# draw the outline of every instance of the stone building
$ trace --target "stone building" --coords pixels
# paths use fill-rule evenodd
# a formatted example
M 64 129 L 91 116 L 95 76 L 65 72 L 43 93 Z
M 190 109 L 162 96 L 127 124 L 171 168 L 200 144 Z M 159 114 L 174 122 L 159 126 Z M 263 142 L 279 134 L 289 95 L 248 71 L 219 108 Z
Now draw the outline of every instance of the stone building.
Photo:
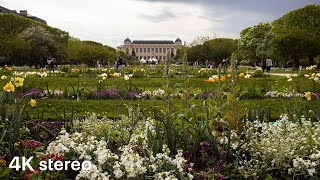
M 155 58 L 160 61 L 163 61 L 167 59 L 167 54 L 168 52 L 173 55 L 175 56 L 177 52 L 178 49 L 183 47 L 182 41 L 178 37 L 175 41 L 165 40 L 134 40 L 132 41 L 128 38 L 124 40 L 124 44 L 118 47 L 117 46 L 117 51 L 122 51 L 126 53 L 131 56 L 135 56 L 137 60 L 139 60 L 143 58 L 147 60 L 151 58 Z
M 0 7 L 0 14 L 5 13 L 9 13 L 22 16 L 28 18 L 39 22 L 45 24 L 47 24 L 46 21 L 38 17 L 30 15 L 31 14 L 28 14 L 27 10 L 20 10 L 20 11 L 18 14 L 17 11 L 8 9 L 1 6 Z

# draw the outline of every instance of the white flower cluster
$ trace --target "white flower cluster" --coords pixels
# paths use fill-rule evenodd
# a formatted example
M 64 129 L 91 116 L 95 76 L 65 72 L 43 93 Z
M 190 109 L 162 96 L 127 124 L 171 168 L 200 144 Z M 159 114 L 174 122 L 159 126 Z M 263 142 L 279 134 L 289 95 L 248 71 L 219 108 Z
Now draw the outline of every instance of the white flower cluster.
M 152 91 L 152 92 L 148 90 L 138 94 L 139 95 L 136 95 L 137 98 L 142 99 L 148 99 L 161 98 L 165 96 L 165 91 L 161 89 L 159 89 Z
M 306 70 L 311 71 L 315 70 L 317 67 L 317 65 L 310 65 L 312 66 L 306 67 Z
M 108 74 L 106 73 L 102 73 L 102 74 L 97 76 L 102 77 L 103 81 L 104 80 L 108 77 Z
M 51 90 L 47 91 L 49 90 L 44 90 L 42 94 L 40 95 L 44 97 L 51 95 L 58 96 L 63 96 L 64 92 L 60 90 Z
M 247 123 L 247 129 L 245 132 L 247 142 L 241 147 L 245 153 L 241 156 L 239 171 L 246 177 L 250 177 L 259 178 L 259 175 L 269 173 L 270 170 L 275 169 L 283 173 L 293 173 L 301 171 L 303 168 L 309 175 L 313 175 L 317 173 L 316 170 L 319 169 L 319 163 L 315 163 L 313 159 L 320 157 L 319 151 L 320 147 L 320 122 L 312 122 L 303 117 L 297 122 L 290 122 L 288 116 L 283 115 L 280 120 L 273 123 L 262 123 L 258 121 Z M 308 160 L 299 159 L 299 157 L 310 157 L 310 161 Z
M 124 80 L 128 80 L 132 77 L 134 76 L 131 74 L 127 75 L 124 75 Z
M 263 96 L 267 97 L 276 98 L 296 98 L 294 97 L 303 98 L 304 96 L 305 95 L 300 93 L 294 92 L 281 92 L 273 91 L 269 91 Z
M 38 75 L 40 77 L 46 77 L 49 75 L 45 72 L 41 72 L 43 73 L 39 72 L 34 72 L 36 71 L 30 72 L 31 71 L 25 72 L 18 72 L 16 71 L 12 74 L 15 76 L 23 76 L 25 79 L 27 76 L 34 75 Z
M 298 77 L 298 74 L 287 74 L 286 78 L 287 77 L 288 78 L 287 81 L 292 81 L 293 79 L 291 78 L 296 77 Z
M 320 73 L 311 73 L 313 74 L 309 73 L 311 74 L 306 74 L 304 75 L 305 77 L 311 79 L 309 80 L 313 80 L 319 83 L 320 83 Z
M 152 152 L 148 151 L 148 143 L 147 134 L 155 132 L 155 129 L 152 118 L 147 118 L 144 128 L 140 134 L 133 134 L 128 144 L 119 148 L 119 153 L 114 153 L 109 149 L 106 141 L 102 140 L 97 140 L 95 136 L 90 136 L 85 133 L 74 133 L 70 135 L 64 129 L 55 141 L 51 142 L 48 147 L 46 153 L 49 154 L 58 154 L 66 160 L 73 158 L 73 160 L 90 161 L 92 169 L 86 170 L 81 170 L 75 179 L 79 180 L 88 179 L 92 180 L 97 179 L 101 180 L 114 179 L 126 179 L 130 178 L 137 179 L 146 179 L 150 178 L 155 179 L 175 179 L 179 178 L 188 179 L 193 179 L 192 175 L 185 172 L 183 170 L 186 161 L 183 157 L 182 151 L 179 151 L 177 155 L 173 158 L 168 156 L 170 152 L 166 145 L 163 148 L 163 153 L 159 153 L 154 156 Z M 93 114 L 90 121 L 96 118 Z

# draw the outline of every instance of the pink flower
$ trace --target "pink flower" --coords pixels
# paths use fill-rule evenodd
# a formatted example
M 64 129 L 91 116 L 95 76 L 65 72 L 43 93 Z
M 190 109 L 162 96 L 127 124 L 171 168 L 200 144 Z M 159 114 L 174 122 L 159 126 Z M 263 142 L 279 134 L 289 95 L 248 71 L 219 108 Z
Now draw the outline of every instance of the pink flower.
M 40 172 L 41 171 L 37 169 L 33 171 L 35 172 L 31 172 L 30 169 L 28 169 L 25 174 L 24 177 L 25 180 L 28 180 L 29 175 L 34 173 L 39 174 Z
M 27 142 L 26 140 L 25 147 L 28 149 L 33 149 L 40 146 L 42 144 L 40 142 L 32 140 L 28 140 Z

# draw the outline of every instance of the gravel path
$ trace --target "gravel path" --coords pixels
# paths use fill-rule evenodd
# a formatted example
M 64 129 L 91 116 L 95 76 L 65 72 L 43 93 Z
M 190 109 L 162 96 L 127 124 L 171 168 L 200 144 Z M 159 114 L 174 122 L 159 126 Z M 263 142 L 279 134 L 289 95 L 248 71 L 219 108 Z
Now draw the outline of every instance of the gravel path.
M 280 76 L 287 77 L 287 76 L 292 74 L 287 73 L 265 73 L 270 75 L 273 76 Z

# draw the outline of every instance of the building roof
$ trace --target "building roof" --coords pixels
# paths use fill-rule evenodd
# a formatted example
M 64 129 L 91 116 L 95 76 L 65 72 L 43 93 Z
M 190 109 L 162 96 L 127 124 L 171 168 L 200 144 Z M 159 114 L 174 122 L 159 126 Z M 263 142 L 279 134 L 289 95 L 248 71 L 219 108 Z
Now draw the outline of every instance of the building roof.
M 126 42 L 130 42 L 131 44 L 131 40 L 128 38 L 127 38 L 123 41 Z
M 169 40 L 135 40 L 131 43 L 134 44 L 174 44 L 174 42 Z
M 26 17 L 36 21 L 43 23 L 43 24 L 47 24 L 45 20 L 42 19 L 35 16 L 28 16 Z
M 18 11 L 8 9 L 1 6 L 0 7 L 0 14 L 5 13 L 11 13 L 17 15 L 22 15 L 16 12 Z M 35 16 L 28 15 L 24 16 L 24 17 L 37 21 L 42 23 L 47 24 L 45 20 L 42 19 Z
M 9 13 L 18 14 L 16 11 L 5 8 L 1 6 L 0 7 L 0 14 L 3 13 Z

